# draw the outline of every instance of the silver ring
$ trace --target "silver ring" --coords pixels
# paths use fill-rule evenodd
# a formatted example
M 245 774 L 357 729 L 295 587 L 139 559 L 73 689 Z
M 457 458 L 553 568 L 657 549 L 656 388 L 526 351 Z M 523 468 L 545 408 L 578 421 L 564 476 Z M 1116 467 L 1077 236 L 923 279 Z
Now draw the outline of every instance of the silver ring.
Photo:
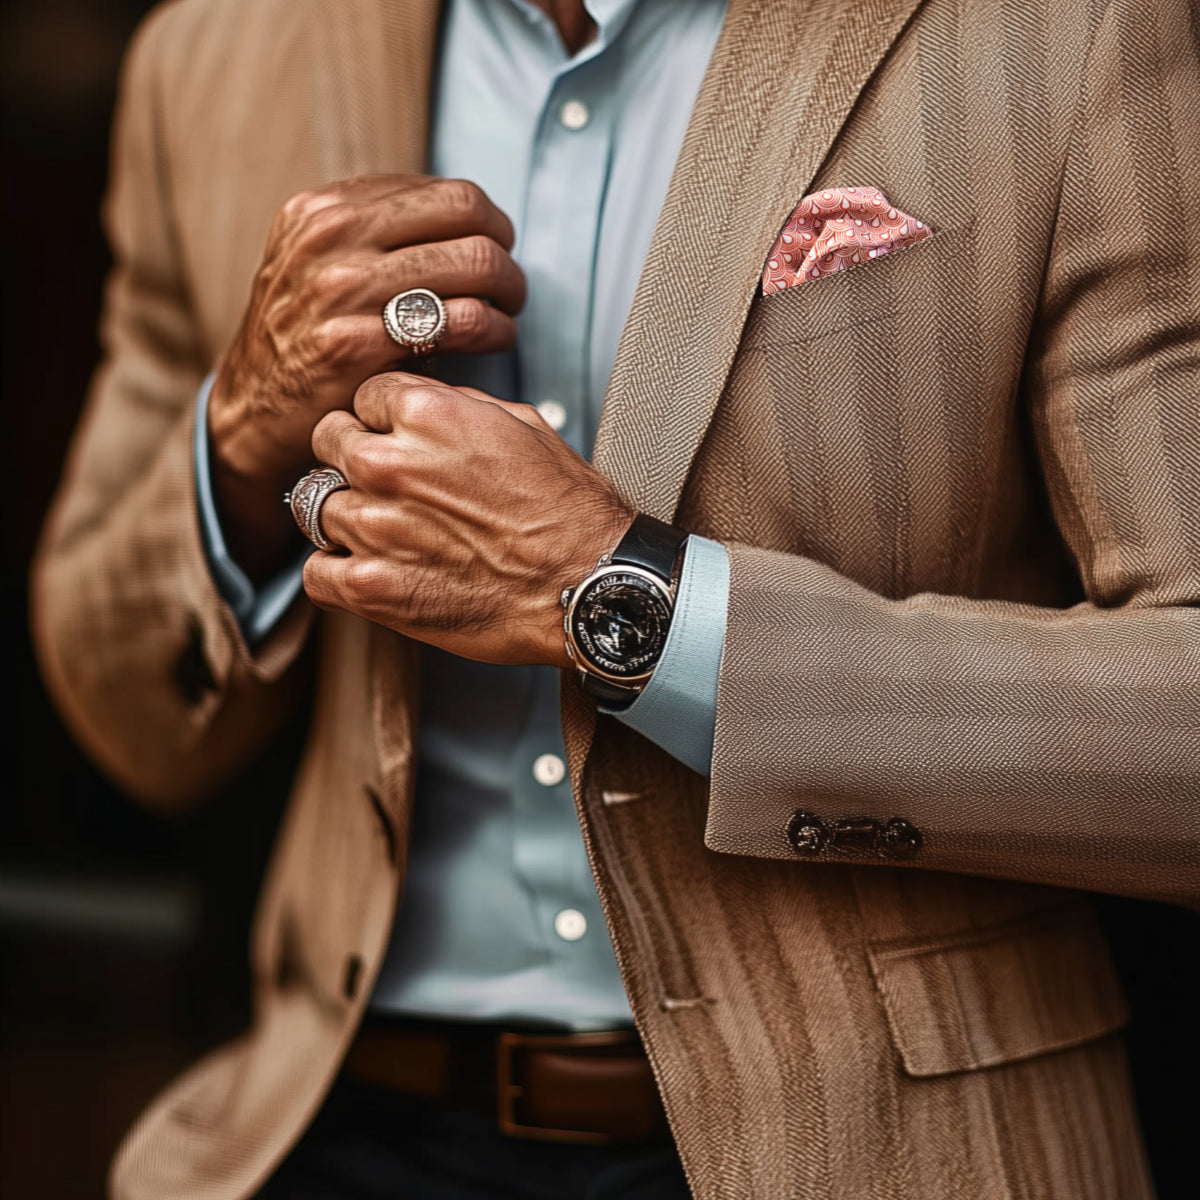
M 332 492 L 349 487 L 348 480 L 335 468 L 326 467 L 312 470 L 303 476 L 284 497 L 299 528 L 311 542 L 323 551 L 334 549 L 335 545 L 325 536 L 320 523 L 320 512 L 325 501 Z
M 432 291 L 422 288 L 414 288 L 398 294 L 389 300 L 383 310 L 383 321 L 386 331 L 393 340 L 420 358 L 434 353 L 446 326 L 446 313 L 442 300 Z

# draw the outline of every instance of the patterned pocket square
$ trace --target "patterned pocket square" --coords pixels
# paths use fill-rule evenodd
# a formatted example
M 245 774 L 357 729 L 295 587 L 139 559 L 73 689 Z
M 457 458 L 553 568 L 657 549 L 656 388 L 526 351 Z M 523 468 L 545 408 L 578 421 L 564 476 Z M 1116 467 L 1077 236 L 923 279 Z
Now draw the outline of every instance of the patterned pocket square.
M 805 197 L 795 208 L 770 254 L 761 281 L 764 296 L 859 265 L 898 249 L 906 248 L 932 235 L 928 225 L 892 206 L 877 188 L 849 187 L 821 191 Z

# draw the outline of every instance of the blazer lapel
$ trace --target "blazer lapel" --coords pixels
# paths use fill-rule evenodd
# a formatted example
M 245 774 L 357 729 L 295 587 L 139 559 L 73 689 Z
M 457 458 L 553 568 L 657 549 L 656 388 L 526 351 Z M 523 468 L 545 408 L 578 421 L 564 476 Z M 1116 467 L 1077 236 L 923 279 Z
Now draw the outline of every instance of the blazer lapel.
M 733 0 L 699 94 L 625 328 L 603 408 L 593 460 L 640 509 L 668 521 L 673 516 L 689 469 L 722 392 L 766 256 L 791 211 L 805 193 L 864 86 L 922 0 Z

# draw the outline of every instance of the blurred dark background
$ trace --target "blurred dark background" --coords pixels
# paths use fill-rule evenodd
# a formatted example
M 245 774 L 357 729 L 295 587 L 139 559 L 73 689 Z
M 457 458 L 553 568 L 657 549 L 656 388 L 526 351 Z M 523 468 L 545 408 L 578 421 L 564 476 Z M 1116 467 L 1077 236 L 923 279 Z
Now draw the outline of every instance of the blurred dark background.
M 8 774 L 0 807 L 0 1195 L 9 1200 L 98 1200 L 112 1148 L 142 1105 L 182 1066 L 244 1024 L 248 1015 L 247 934 L 254 898 L 294 760 L 300 731 L 290 730 L 272 755 L 195 817 L 167 822 L 146 815 L 111 787 L 74 748 L 41 688 L 27 637 L 26 575 L 37 532 L 98 352 L 94 328 L 108 258 L 98 222 L 115 80 L 124 44 L 149 5 L 144 0 L 8 0 L 0 5 L 3 228 L 0 372 L 8 478 L 2 511 L 8 695 L 18 717 L 6 720 Z M 1197 1194 L 1195 1140 L 1200 1132 L 1200 916 L 1168 907 L 1105 898 L 1099 902 L 1135 1011 L 1130 1043 L 1146 1132 L 1163 1200 L 1193 1200 Z
M 7 679 L 6 772 L 0 805 L 0 1196 L 8 1200 L 99 1200 L 109 1158 L 120 1136 L 153 1093 L 206 1048 L 237 1031 L 248 1020 L 247 934 L 258 882 L 283 800 L 298 737 L 293 730 L 271 757 L 195 817 L 167 822 L 144 813 L 113 788 L 81 755 L 59 723 L 40 684 L 27 634 L 26 577 L 33 546 L 98 354 L 95 327 L 108 256 L 98 220 L 116 78 L 124 46 L 149 0 L 7 0 L 0 4 L 0 101 L 2 105 L 0 374 L 8 479 L 2 510 Z

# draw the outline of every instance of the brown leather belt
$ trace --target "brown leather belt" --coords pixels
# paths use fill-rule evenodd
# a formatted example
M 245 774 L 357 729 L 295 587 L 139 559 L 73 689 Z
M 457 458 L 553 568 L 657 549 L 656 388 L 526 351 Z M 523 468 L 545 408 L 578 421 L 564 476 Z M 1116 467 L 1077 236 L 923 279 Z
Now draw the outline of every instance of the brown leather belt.
M 509 1136 L 568 1143 L 597 1145 L 661 1141 L 670 1135 L 648 1059 L 634 1031 L 575 1034 L 525 1033 L 466 1024 L 384 1019 L 369 1016 L 361 1027 L 343 1064 L 343 1074 L 355 1081 L 432 1103 L 483 1111 L 495 1117 L 499 1131 Z

